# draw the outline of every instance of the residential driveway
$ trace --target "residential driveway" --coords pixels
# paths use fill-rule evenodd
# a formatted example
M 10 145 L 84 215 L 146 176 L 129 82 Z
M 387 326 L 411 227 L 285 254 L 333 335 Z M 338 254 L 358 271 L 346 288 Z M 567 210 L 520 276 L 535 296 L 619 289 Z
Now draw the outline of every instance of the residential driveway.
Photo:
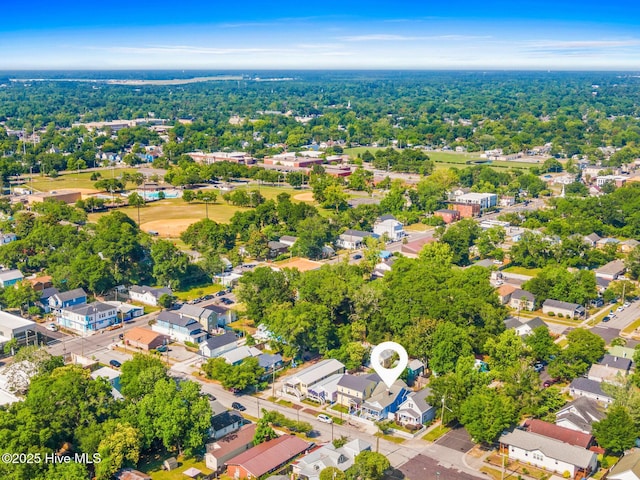
M 611 328 L 606 324 L 601 324 L 591 329 L 591 332 L 597 335 L 605 340 L 606 344 L 610 344 L 611 341 L 619 336 L 621 330 L 616 328 Z
M 459 427 L 453 429 L 435 442 L 439 445 L 447 447 L 457 451 L 465 453 L 475 446 L 475 443 L 471 440 L 470 436 L 464 427 Z

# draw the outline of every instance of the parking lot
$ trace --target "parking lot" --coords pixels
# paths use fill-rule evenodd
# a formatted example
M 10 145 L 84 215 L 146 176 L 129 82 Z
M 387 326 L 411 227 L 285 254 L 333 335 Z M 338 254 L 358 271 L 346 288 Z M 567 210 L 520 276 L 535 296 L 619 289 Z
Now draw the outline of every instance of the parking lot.
M 475 446 L 475 443 L 471 440 L 470 436 L 464 427 L 458 427 L 453 429 L 435 442 L 439 445 L 443 446 L 465 453 Z

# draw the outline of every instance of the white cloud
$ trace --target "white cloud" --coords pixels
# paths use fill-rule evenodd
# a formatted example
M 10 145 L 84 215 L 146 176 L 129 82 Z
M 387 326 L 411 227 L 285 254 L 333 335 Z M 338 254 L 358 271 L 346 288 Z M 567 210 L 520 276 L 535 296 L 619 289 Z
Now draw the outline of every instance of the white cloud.
M 357 35 L 340 37 L 342 41 L 357 42 L 390 41 L 409 41 L 432 40 L 448 40 L 459 41 L 483 39 L 489 39 L 493 37 L 489 36 L 480 36 L 458 35 L 453 34 L 447 35 L 425 36 L 414 36 L 391 34 L 364 34 L 362 35 Z
M 279 48 L 219 48 L 191 46 L 160 46 L 124 46 L 102 47 L 87 47 L 91 49 L 103 50 L 114 53 L 144 55 L 153 54 L 162 54 L 164 55 L 171 54 L 208 55 L 230 55 L 245 54 L 268 53 L 284 53 L 291 52 L 294 50 Z

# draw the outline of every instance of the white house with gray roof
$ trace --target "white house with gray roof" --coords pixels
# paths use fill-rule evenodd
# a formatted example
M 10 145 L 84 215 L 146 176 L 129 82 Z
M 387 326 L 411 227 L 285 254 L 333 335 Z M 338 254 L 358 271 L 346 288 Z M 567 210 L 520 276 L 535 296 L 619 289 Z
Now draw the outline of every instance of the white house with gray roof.
M 548 299 L 543 302 L 542 309 L 543 313 L 547 314 L 562 315 L 565 317 L 572 318 L 581 317 L 585 315 L 586 313 L 584 306 L 578 304 L 555 300 L 553 299 Z
M 192 318 L 169 311 L 162 311 L 158 316 L 154 325 L 152 325 L 152 330 L 167 336 L 171 338 L 175 341 L 184 342 L 189 342 L 199 344 L 206 340 L 208 334 L 202 328 L 201 324 Z
M 286 394 L 292 395 L 299 399 L 306 398 L 309 388 L 337 373 L 344 373 L 345 369 L 345 365 L 335 359 L 325 359 L 295 373 L 285 378 L 282 391 Z
M 338 247 L 350 250 L 354 250 L 362 247 L 367 237 L 379 238 L 379 235 L 375 234 L 371 232 L 367 232 L 350 229 L 339 235 L 336 244 Z
M 174 294 L 171 289 L 167 287 L 157 288 L 142 285 L 144 286 L 132 286 L 129 290 L 129 296 L 132 301 L 136 301 L 151 306 L 157 306 L 160 297 L 165 294 L 170 296 Z
M 371 444 L 363 440 L 355 439 L 338 448 L 336 448 L 332 443 L 328 443 L 319 448 L 315 449 L 292 464 L 292 472 L 301 480 L 319 480 L 321 471 L 327 468 L 332 467 L 344 472 L 354 464 L 355 457 L 362 452 L 371 450 Z
M 221 335 L 211 337 L 199 344 L 200 353 L 207 358 L 214 358 L 236 348 L 237 346 L 237 337 L 235 333 L 231 332 L 228 332 Z
M 500 437 L 500 451 L 507 454 L 510 460 L 517 460 L 546 470 L 564 476 L 566 471 L 570 474 L 568 478 L 578 479 L 585 478 L 597 470 L 597 453 L 542 435 L 517 429 Z
M 570 395 L 575 398 L 578 397 L 586 397 L 602 403 L 609 404 L 613 402 L 612 398 L 601 389 L 601 382 L 582 377 L 578 377 L 572 381 L 569 387 Z
M 585 397 L 579 397 L 566 405 L 556 413 L 556 425 L 585 433 L 592 433 L 592 424 L 605 418 L 605 413 L 595 400 Z

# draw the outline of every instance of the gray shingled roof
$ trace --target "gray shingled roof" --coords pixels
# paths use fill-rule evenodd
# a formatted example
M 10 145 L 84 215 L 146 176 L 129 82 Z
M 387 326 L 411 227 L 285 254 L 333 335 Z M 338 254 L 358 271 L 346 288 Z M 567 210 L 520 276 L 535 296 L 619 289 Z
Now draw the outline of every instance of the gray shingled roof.
M 605 354 L 603 358 L 598 362 L 600 365 L 604 365 L 618 369 L 623 370 L 629 370 L 631 367 L 632 361 L 631 359 L 618 357 L 609 354 Z
M 361 392 L 374 381 L 367 376 L 360 376 L 348 374 L 345 374 L 339 381 L 337 385 L 342 387 Z
M 83 296 L 86 297 L 86 292 L 82 288 L 79 288 L 59 293 L 54 296 L 61 302 L 69 301 Z
M 216 336 L 210 338 L 205 341 L 206 345 L 212 350 L 214 350 L 220 347 L 233 343 L 237 342 L 237 337 L 235 333 L 231 332 L 227 332 L 222 335 Z
M 428 403 L 426 399 L 431 395 L 431 388 L 426 388 L 416 392 L 412 392 L 407 399 L 411 399 L 415 403 L 416 407 L 420 409 L 421 412 L 426 412 L 433 407 Z
M 509 433 L 500 437 L 500 443 L 531 451 L 537 450 L 543 453 L 546 457 L 562 461 L 581 468 L 588 468 L 595 453 L 583 448 L 578 447 L 541 435 L 516 429 Z
M 519 289 L 517 289 L 512 292 L 511 297 L 513 299 L 521 300 L 522 298 L 526 298 L 527 301 L 535 301 L 535 297 L 532 293 L 525 290 Z
M 562 301 L 552 299 L 548 299 L 544 301 L 543 306 L 554 308 L 559 308 L 569 310 L 576 310 L 579 308 L 583 308 L 581 305 Z
M 570 389 L 578 390 L 590 393 L 596 395 L 603 398 L 603 399 L 611 397 L 603 391 L 601 387 L 601 383 L 584 377 L 580 377 L 573 380 L 570 385 Z
M 81 304 L 67 307 L 62 310 L 69 311 L 75 313 L 75 314 L 86 315 L 94 314 L 100 312 L 106 312 L 112 310 L 117 310 L 113 306 L 105 303 L 99 302 L 94 302 L 90 304 Z
M 189 317 L 184 316 L 168 311 L 163 311 L 157 316 L 158 320 L 167 322 L 171 324 L 183 327 L 187 327 L 191 324 L 196 324 L 199 328 L 200 324 L 196 321 Z
M 508 317 L 508 318 L 504 320 L 505 325 L 505 329 L 514 329 L 520 327 L 522 324 L 518 318 L 514 317 Z
M 532 330 L 538 327 L 543 326 L 547 326 L 542 320 L 540 317 L 536 317 L 524 323 L 529 326 Z

